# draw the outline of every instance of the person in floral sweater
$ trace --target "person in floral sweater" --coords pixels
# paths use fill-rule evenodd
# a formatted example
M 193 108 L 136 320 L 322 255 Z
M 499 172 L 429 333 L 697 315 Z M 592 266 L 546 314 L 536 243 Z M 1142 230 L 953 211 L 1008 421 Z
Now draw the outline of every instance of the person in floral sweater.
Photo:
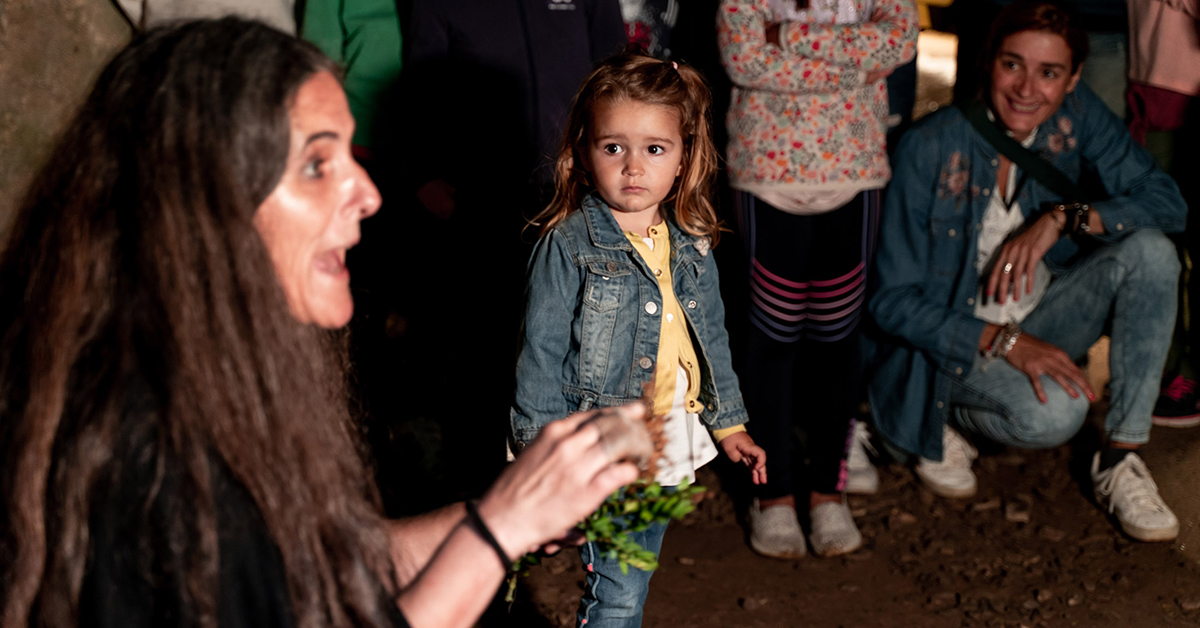
M 795 424 L 806 432 L 807 480 L 811 543 L 816 554 L 830 556 L 855 550 L 863 543 L 842 495 L 849 488 L 871 492 L 878 477 L 848 488 L 847 455 L 855 428 L 853 420 L 860 377 L 859 330 L 880 191 L 890 178 L 885 136 L 888 107 L 885 76 L 914 57 L 919 24 L 914 0 L 723 0 L 718 15 L 718 34 L 723 62 L 734 85 L 727 123 L 729 175 L 750 262 L 749 326 L 743 391 L 756 417 L 753 436 L 768 452 L 768 483 L 760 488 L 750 511 L 750 547 L 764 555 L 782 558 L 802 557 L 808 550 L 796 513 L 791 434 Z

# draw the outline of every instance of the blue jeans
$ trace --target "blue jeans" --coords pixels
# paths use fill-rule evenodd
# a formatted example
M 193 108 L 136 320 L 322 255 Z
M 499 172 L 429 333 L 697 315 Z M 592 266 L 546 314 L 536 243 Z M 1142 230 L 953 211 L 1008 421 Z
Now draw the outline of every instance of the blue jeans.
M 585 589 L 577 615 L 577 626 L 592 628 L 639 628 L 642 624 L 643 609 L 653 573 L 630 566 L 627 574 L 622 574 L 618 561 L 604 558 L 595 543 L 588 543 L 580 547 L 579 551 L 586 573 Z M 630 539 L 659 556 L 667 524 L 654 524 L 643 531 L 629 534 Z
M 1151 412 L 1158 395 L 1160 380 L 1174 325 L 1177 281 L 1180 265 L 1171 241 L 1158 231 L 1140 231 L 1115 244 L 1103 246 L 1052 281 L 1043 299 L 1021 325 L 1023 332 L 1056 345 L 1076 361 L 1110 327 L 1111 404 L 1104 428 L 1110 440 L 1141 445 L 1149 440 Z M 1028 377 L 1005 360 L 989 361 L 979 357 L 968 374 L 955 378 L 950 398 L 954 416 L 961 428 L 1009 446 L 1046 449 L 1066 442 L 1081 428 L 1090 404 L 1084 395 L 1073 398 L 1047 375 L 1040 378 L 1049 401 L 1043 405 L 1037 398 Z

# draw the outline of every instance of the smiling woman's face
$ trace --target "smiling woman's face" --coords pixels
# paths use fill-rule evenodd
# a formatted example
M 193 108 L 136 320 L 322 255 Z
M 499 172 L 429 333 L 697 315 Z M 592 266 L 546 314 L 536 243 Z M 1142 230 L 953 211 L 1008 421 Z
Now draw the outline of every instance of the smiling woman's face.
M 354 122 L 341 86 L 329 72 L 318 72 L 301 85 L 290 110 L 290 145 L 285 172 L 277 186 L 257 210 L 253 221 L 267 247 L 294 317 L 301 322 L 332 329 L 346 325 L 353 314 L 353 303 L 349 288 L 349 274 L 345 265 L 346 252 L 360 240 L 360 221 L 377 212 L 381 201 L 379 193 L 365 172 L 353 158 L 350 143 Z
M 1005 38 L 998 50 L 992 67 L 990 96 L 993 112 L 1016 139 L 1023 140 L 1060 107 L 1067 93 L 1073 91 L 1079 79 L 1079 68 L 1072 72 L 1072 53 L 1066 41 L 1062 36 L 1046 31 L 1035 30 L 1018 32 Z

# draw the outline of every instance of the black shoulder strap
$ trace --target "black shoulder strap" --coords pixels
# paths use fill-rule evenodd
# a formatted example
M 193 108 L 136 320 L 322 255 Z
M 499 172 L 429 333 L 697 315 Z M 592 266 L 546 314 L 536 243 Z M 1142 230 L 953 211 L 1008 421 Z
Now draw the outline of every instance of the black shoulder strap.
M 1080 202 L 1085 200 L 1082 192 L 1076 183 L 1054 166 L 1024 147 L 988 118 L 986 107 L 980 102 L 959 107 L 970 124 L 985 140 L 1023 171 L 1038 181 L 1049 190 L 1059 195 L 1062 200 Z

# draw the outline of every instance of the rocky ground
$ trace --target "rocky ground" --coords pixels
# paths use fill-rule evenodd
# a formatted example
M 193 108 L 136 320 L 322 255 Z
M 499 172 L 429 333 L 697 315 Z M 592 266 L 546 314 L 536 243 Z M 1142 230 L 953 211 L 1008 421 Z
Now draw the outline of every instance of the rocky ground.
M 694 514 L 670 528 L 646 608 L 644 626 L 746 627 L 779 626 L 911 628 L 916 627 L 1159 627 L 1200 625 L 1200 568 L 1172 544 L 1136 544 L 1116 531 L 1092 500 L 1086 471 L 1097 438 L 1091 429 L 1069 444 L 1053 450 L 1034 452 L 1007 450 L 986 452 L 977 464 L 981 487 L 977 497 L 959 501 L 938 498 L 919 487 L 908 469 L 897 464 L 881 468 L 882 486 L 877 496 L 851 496 L 851 506 L 866 540 L 865 548 L 842 558 L 781 561 L 758 557 L 745 546 L 739 497 L 721 489 L 722 469 L 701 471 L 700 481 L 713 489 Z M 484 625 L 571 626 L 583 579 L 577 554 L 567 551 L 535 569 L 524 582 L 514 611 L 492 613 Z M 1155 437 L 1178 447 L 1182 438 L 1200 448 L 1200 433 L 1158 429 Z

